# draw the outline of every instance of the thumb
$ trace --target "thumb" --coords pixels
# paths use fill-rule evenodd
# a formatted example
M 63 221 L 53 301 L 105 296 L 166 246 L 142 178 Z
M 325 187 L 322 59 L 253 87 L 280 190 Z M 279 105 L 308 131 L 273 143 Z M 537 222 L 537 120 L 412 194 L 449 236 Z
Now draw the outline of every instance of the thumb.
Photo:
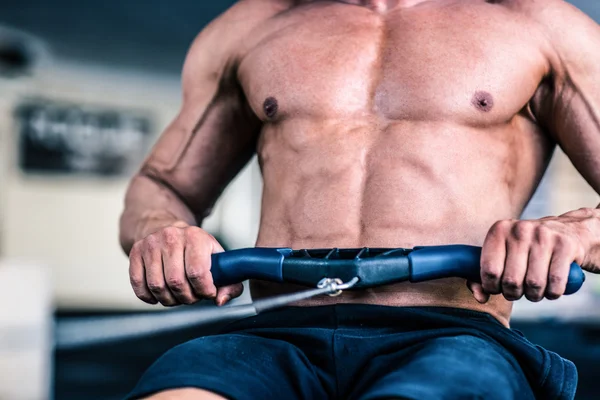
M 468 289 L 472 292 L 474 297 L 479 303 L 483 304 L 487 303 L 490 297 L 490 295 L 486 293 L 485 292 L 481 284 L 479 283 L 473 282 L 469 282 L 468 280 L 467 285 Z
M 239 283 L 240 284 L 236 284 L 222 287 L 217 289 L 217 294 L 215 302 L 218 306 L 222 306 L 232 299 L 239 297 L 242 293 L 244 289 L 243 284 Z

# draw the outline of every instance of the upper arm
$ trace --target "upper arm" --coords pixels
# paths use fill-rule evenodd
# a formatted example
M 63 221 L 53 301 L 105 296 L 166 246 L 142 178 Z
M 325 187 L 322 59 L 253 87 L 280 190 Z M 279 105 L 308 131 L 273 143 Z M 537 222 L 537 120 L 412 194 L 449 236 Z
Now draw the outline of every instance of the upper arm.
M 535 114 L 542 125 L 549 131 L 580 173 L 596 191 L 600 193 L 600 26 L 577 8 L 561 0 L 528 0 L 534 10 L 533 14 L 548 40 L 550 73 L 538 92 L 534 101 Z
M 237 64 L 245 35 L 249 34 L 256 25 L 274 13 L 276 9 L 271 0 L 249 0 L 239 2 L 204 29 L 195 40 L 187 55 L 182 74 L 183 100 L 180 112 L 161 136 L 141 169 L 140 175 L 164 187 L 180 200 L 196 217 L 202 217 L 209 212 L 214 202 L 228 183 L 250 159 L 255 149 L 255 144 L 261 125 L 259 119 L 254 115 L 237 80 Z

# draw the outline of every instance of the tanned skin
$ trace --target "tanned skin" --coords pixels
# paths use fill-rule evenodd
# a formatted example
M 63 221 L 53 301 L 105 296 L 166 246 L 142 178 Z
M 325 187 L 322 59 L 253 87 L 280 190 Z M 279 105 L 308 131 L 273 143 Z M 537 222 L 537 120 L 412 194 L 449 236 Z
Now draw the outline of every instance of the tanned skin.
M 183 71 L 184 100 L 181 112 L 165 131 L 128 190 L 121 226 L 121 245 L 130 255 L 130 278 L 139 299 L 170 306 L 214 297 L 219 305 L 241 293 L 241 285 L 215 289 L 210 276 L 210 254 L 223 250 L 216 240 L 199 227 L 230 180 L 257 153 L 264 179 L 262 210 L 257 246 L 303 248 L 346 247 L 412 247 L 416 245 L 467 244 L 482 245 L 482 286 L 454 278 L 418 284 L 398 284 L 302 302 L 306 306 L 336 303 L 364 303 L 394 306 L 448 306 L 488 312 L 508 327 L 512 301 L 525 296 L 532 301 L 560 298 L 565 289 L 569 264 L 575 261 L 592 273 L 600 266 L 600 211 L 591 207 L 534 221 L 517 220 L 543 175 L 556 145 L 560 146 L 590 185 L 600 193 L 600 27 L 581 12 L 563 0 L 393 0 L 315 1 L 247 0 L 239 2 L 202 31 L 191 47 Z M 252 294 L 255 298 L 297 289 L 291 285 L 251 282 Z

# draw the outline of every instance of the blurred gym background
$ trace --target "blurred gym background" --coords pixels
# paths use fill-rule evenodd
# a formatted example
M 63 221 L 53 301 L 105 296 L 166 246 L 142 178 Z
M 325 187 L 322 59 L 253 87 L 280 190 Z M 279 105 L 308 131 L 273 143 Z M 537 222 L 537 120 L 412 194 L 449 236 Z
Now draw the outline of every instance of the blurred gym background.
M 118 245 L 117 224 L 128 179 L 158 135 L 176 114 L 180 103 L 180 71 L 188 46 L 202 27 L 235 1 L 231 0 L 166 2 L 161 0 L 84 2 L 71 0 L 3 0 L 0 9 L 0 400 L 77 399 L 120 399 L 150 363 L 171 346 L 205 332 L 195 329 L 108 346 L 99 346 L 73 351 L 54 351 L 53 328 L 63 321 L 107 315 L 133 315 L 158 309 L 137 301 L 128 285 L 127 262 Z M 583 292 L 551 304 L 518 302 L 513 324 L 532 340 L 576 362 L 580 373 L 579 400 L 600 398 L 598 363 L 600 358 L 600 280 L 589 276 Z M 256 163 L 252 162 L 228 189 L 204 227 L 230 248 L 252 246 L 256 235 L 262 182 Z M 528 218 L 558 214 L 581 207 L 598 205 L 600 199 L 579 176 L 564 155 L 558 150 L 544 181 L 523 217 Z M 577 0 L 572 2 L 600 22 L 600 4 L 595 0 Z M 249 302 L 247 294 L 237 302 Z

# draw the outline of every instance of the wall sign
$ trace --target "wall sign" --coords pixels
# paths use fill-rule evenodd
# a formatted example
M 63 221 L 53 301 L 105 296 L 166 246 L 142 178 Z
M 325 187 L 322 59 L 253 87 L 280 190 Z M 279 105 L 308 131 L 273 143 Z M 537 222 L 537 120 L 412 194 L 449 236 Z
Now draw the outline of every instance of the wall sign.
M 23 171 L 63 174 L 82 173 L 109 176 L 128 174 L 139 165 L 150 145 L 152 122 L 148 116 L 140 112 L 83 107 L 71 104 L 50 101 L 30 100 L 18 106 L 15 114 L 18 122 L 19 146 L 19 165 Z

